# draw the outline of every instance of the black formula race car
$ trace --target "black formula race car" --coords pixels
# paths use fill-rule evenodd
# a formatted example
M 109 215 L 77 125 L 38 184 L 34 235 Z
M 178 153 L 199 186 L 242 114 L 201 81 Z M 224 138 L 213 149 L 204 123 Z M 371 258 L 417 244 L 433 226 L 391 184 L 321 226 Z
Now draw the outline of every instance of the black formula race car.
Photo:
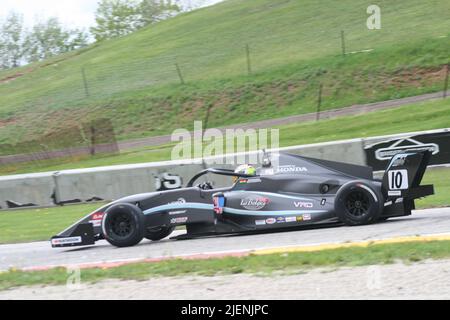
M 133 246 L 141 242 L 144 238 L 155 241 L 168 237 L 177 226 L 186 225 L 187 233 L 180 238 L 189 238 L 214 235 L 255 232 L 267 230 L 285 230 L 302 226 L 337 223 L 353 226 L 368 224 L 394 217 L 408 216 L 415 207 L 414 200 L 423 197 L 434 194 L 433 185 L 419 186 L 431 156 L 430 151 L 408 152 L 395 155 L 392 159 L 381 180 L 374 179 L 372 168 L 368 167 L 315 159 L 288 154 L 277 154 L 277 162 L 273 161 L 274 155 L 264 154 L 262 167 L 258 169 L 256 175 L 239 174 L 227 169 L 207 169 L 195 175 L 185 188 L 181 189 L 130 196 L 113 202 L 100 208 L 51 239 L 52 247 L 64 247 L 92 245 L 98 240 L 105 239 L 111 244 L 118 247 Z M 206 174 L 214 174 L 237 177 L 236 181 L 231 187 L 214 189 L 207 182 L 194 187 L 196 180 Z

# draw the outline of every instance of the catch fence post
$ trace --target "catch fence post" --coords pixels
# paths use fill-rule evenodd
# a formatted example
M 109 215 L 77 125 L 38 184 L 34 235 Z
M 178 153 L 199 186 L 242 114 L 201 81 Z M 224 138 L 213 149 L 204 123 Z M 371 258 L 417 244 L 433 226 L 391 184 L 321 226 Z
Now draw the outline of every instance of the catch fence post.
M 178 63 L 176 61 L 175 65 L 180 81 L 180 82 L 183 86 L 185 83 L 183 76 L 181 72 L 181 70 Z
M 342 54 L 344 58 L 346 54 L 346 52 L 345 36 L 344 30 L 342 30 L 341 33 L 341 40 Z
M 446 65 L 446 74 L 444 83 L 444 87 L 443 98 L 445 99 L 447 96 L 448 85 L 449 75 L 449 67 L 450 63 Z
M 82 76 L 84 87 L 86 97 L 89 97 L 90 96 L 87 80 L 86 76 L 85 69 L 83 66 L 81 69 Z
M 322 102 L 322 98 L 323 84 L 321 83 L 319 87 L 318 102 L 316 118 L 316 121 L 319 121 L 320 119 L 321 106 Z
M 248 75 L 251 75 L 252 71 L 251 65 L 251 61 L 249 45 L 247 43 L 246 46 L 246 55 L 247 65 L 247 69 Z

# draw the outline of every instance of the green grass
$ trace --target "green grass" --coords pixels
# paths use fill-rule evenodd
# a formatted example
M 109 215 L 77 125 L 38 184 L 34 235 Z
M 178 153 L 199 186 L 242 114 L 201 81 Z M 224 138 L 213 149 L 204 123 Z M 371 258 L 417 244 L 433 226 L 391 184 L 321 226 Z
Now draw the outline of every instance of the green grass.
M 90 204 L 88 205 L 73 205 L 69 206 L 44 209 L 28 209 L 0 212 L 0 243 L 18 243 L 23 242 L 47 240 L 52 236 L 56 234 L 86 215 L 101 206 L 100 204 Z M 450 206 L 450 168 L 429 168 L 426 173 L 422 184 L 434 184 L 435 188 L 435 195 L 416 201 L 418 209 L 437 207 L 445 207 Z
M 413 263 L 428 259 L 446 259 L 450 257 L 450 241 L 433 241 L 431 242 L 416 242 L 396 244 L 378 244 L 362 247 L 344 248 L 305 253 L 276 254 L 257 256 L 253 255 L 239 258 L 233 257 L 203 260 L 181 260 L 177 259 L 153 263 L 139 263 L 108 269 L 97 268 L 81 270 L 81 283 L 94 283 L 105 279 L 145 280 L 155 277 L 167 277 L 191 275 L 210 276 L 248 273 L 269 276 L 274 273 L 290 274 L 294 273 L 307 272 L 314 268 L 325 267 L 360 266 L 383 264 L 391 264 L 397 262 Z M 63 268 L 59 268 L 46 271 L 27 272 L 12 270 L 0 274 L 0 290 L 23 286 L 44 285 L 63 285 L 67 283 L 68 277 L 72 274 Z
M 96 209 L 101 206 L 98 204 L 90 204 L 88 205 L 75 205 L 42 209 L 31 209 L 4 211 L 0 212 L 0 230 L 3 230 L 0 234 L 0 244 L 10 243 L 14 243 L 49 240 L 51 236 L 55 235 L 67 227 Z
M 435 187 L 435 195 L 421 199 L 416 201 L 417 208 L 447 207 L 450 207 L 450 168 L 433 168 L 426 171 L 424 178 L 421 185 L 433 184 Z
M 414 131 L 437 129 L 450 127 L 450 99 L 445 99 L 412 104 L 390 110 L 385 110 L 353 116 L 341 117 L 329 120 L 323 120 L 319 122 L 309 122 L 280 127 L 280 143 L 281 147 L 353 138 L 392 134 Z M 49 171 L 126 164 L 170 160 L 173 145 L 167 145 L 125 152 L 118 155 L 77 158 L 71 157 L 60 159 L 37 161 L 30 163 L 19 163 L 12 165 L 5 165 L 0 167 L 0 174 L 10 174 Z
M 94 45 L 86 49 L 16 70 L 0 73 L 0 80 L 20 72 L 25 74 L 11 81 L 0 83 L 0 143 L 13 143 L 38 137 L 51 132 L 100 117 L 112 118 L 118 139 L 124 139 L 170 133 L 174 128 L 185 127 L 190 128 L 194 119 L 203 119 L 207 106 L 212 106 L 213 115 L 210 124 L 214 126 L 258 120 L 314 111 L 319 83 L 324 83 L 324 110 L 358 103 L 376 101 L 442 90 L 444 76 L 443 65 L 448 63 L 450 21 L 448 15 L 450 4 L 444 0 L 422 1 L 418 0 L 382 1 L 376 3 L 382 8 L 382 30 L 368 30 L 366 26 L 366 8 L 372 3 L 366 0 L 316 1 L 228 0 L 221 4 L 175 17 L 126 37 Z M 345 30 L 348 52 L 374 48 L 370 53 L 351 54 L 341 58 L 340 30 Z M 250 45 L 252 69 L 252 75 L 248 77 L 244 46 Z M 81 67 L 85 67 L 90 96 L 86 98 L 81 75 Z M 174 62 L 179 64 L 187 85 L 180 85 Z

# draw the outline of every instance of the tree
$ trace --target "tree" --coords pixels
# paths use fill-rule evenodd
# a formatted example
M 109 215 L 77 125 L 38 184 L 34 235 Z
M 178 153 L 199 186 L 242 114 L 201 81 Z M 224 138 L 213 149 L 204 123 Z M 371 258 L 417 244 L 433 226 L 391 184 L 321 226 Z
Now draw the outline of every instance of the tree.
M 92 33 L 98 41 L 109 39 L 122 36 L 129 34 L 150 24 L 157 22 L 170 16 L 175 12 L 180 10 L 178 6 L 171 4 L 171 1 L 166 2 L 159 0 L 101 0 L 96 11 L 96 26 L 91 28 Z
M 61 24 L 57 18 L 52 17 L 45 21 L 35 24 L 32 29 L 28 34 L 25 41 L 24 46 L 28 62 L 39 61 L 57 55 L 84 47 L 88 45 L 88 35 L 80 29 L 73 29 L 71 30 L 63 28 Z
M 165 19 L 173 15 L 181 10 L 178 5 L 174 4 L 170 1 L 165 2 L 160 0 L 142 0 L 138 7 L 138 11 L 140 15 L 140 26 L 144 27 L 148 25 Z
M 102 0 L 99 5 L 96 11 L 96 26 L 91 28 L 91 32 L 95 37 L 97 41 L 118 37 L 131 33 L 139 28 L 138 24 L 139 22 L 136 1 L 126 0 Z
M 0 27 L 0 68 L 5 69 L 17 67 L 21 64 L 21 60 L 23 59 L 23 47 L 24 36 L 23 17 L 17 13 L 11 12 L 6 18 L 4 22 Z

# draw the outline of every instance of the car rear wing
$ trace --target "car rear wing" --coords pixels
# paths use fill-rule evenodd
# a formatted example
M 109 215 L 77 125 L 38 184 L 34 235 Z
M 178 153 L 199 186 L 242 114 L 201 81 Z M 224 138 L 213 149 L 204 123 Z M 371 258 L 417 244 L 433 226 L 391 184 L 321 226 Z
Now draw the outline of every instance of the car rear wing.
M 420 151 L 418 152 L 412 151 L 398 154 L 393 157 L 386 170 L 382 182 L 382 191 L 387 201 L 395 201 L 401 198 L 405 201 L 409 201 L 434 194 L 434 185 L 420 185 L 429 162 L 432 155 L 431 151 Z

